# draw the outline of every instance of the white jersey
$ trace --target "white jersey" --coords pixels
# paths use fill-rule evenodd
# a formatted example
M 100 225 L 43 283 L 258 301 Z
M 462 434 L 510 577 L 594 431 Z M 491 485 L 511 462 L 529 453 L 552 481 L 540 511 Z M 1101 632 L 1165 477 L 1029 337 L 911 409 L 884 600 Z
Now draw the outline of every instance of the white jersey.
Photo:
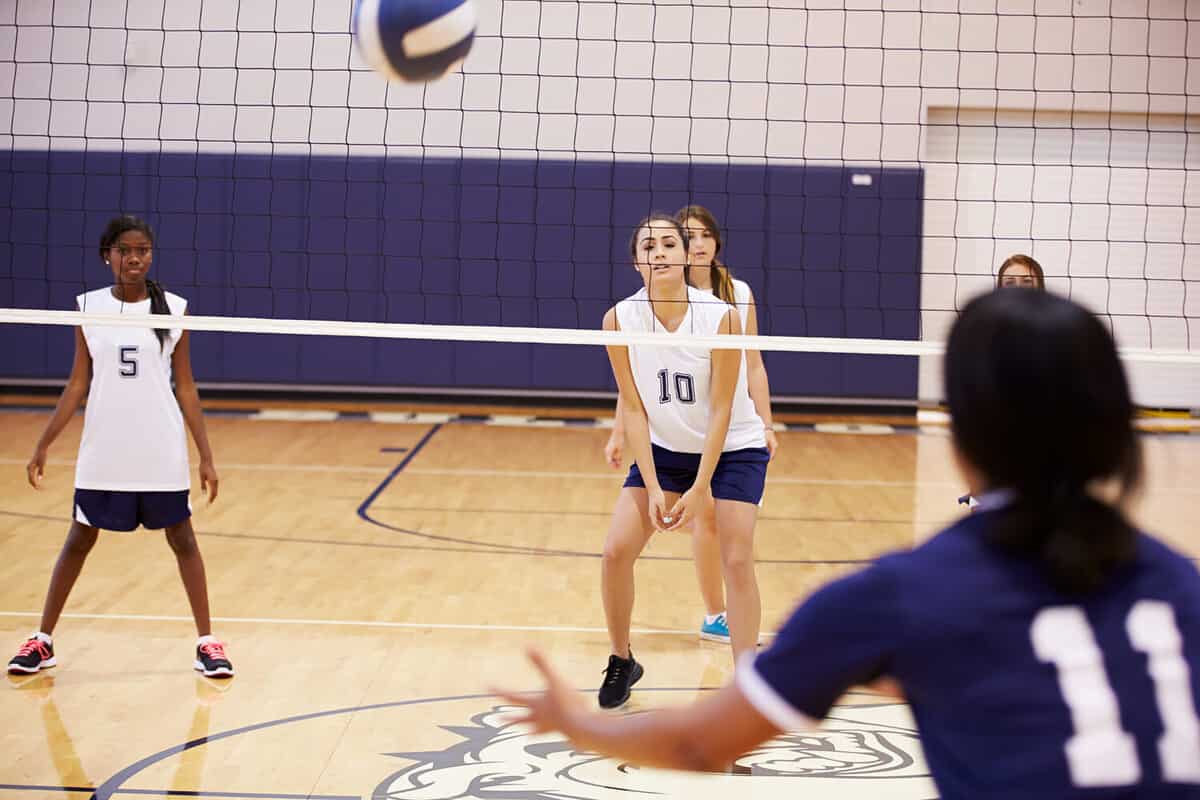
M 633 378 L 648 417 L 651 443 L 675 452 L 702 453 L 710 419 L 711 349 L 702 347 L 665 347 L 632 345 L 628 349 Z M 733 395 L 730 423 L 722 451 L 729 451 L 766 446 L 762 422 L 755 410 L 747 389 L 745 363 L 743 358 Z M 717 334 L 730 307 L 710 293 L 688 286 L 689 308 L 675 334 L 680 336 Z M 615 306 L 618 327 L 623 331 L 666 332 L 665 328 L 654 315 L 647 291 L 643 289 Z
M 190 489 L 188 453 L 183 416 L 171 386 L 171 356 L 183 330 L 171 329 L 162 347 L 153 329 L 84 325 L 83 333 L 92 361 L 92 373 L 76 470 L 75 488 L 114 491 L 176 491 Z M 87 313 L 150 315 L 150 300 L 128 304 L 114 297 L 109 287 L 77 296 L 78 307 Z M 183 315 L 187 300 L 166 292 L 167 305 L 173 315 Z M 170 319 L 163 315 L 164 328 Z
M 750 306 L 752 295 L 751 289 L 747 283 L 741 280 L 734 278 L 732 282 L 734 290 L 734 304 L 738 311 L 744 333 L 748 328 L 748 319 L 751 312 Z

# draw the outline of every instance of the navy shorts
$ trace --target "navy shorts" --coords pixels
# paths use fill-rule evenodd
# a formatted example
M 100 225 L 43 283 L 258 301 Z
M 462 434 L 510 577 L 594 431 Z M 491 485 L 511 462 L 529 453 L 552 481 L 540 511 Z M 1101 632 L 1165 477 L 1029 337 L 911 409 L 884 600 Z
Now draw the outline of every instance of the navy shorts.
M 76 488 L 74 498 L 73 519 L 82 524 L 110 531 L 134 531 L 139 525 L 152 530 L 163 529 L 180 523 L 191 517 L 191 508 L 188 498 L 190 490 L 141 492 L 135 491 L 113 491 L 81 489 Z
M 766 447 L 722 452 L 711 480 L 711 491 L 715 499 L 739 501 L 758 505 L 764 493 L 766 472 L 770 454 Z M 678 453 L 652 444 L 652 454 L 659 483 L 663 491 L 682 494 L 694 484 L 701 458 L 699 453 Z M 623 486 L 644 488 L 645 484 L 636 462 L 631 467 Z

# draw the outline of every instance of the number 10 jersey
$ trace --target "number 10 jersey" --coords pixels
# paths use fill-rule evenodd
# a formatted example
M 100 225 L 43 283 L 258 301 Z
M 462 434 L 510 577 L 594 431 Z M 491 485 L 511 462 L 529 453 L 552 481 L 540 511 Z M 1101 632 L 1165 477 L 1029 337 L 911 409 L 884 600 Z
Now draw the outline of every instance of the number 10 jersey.
M 681 453 L 702 453 L 711 415 L 711 348 L 680 346 L 632 346 L 628 348 L 631 371 L 648 419 L 651 442 L 668 450 Z M 710 293 L 688 286 L 688 311 L 676 331 L 668 332 L 654 314 L 646 288 L 616 304 L 616 316 L 620 330 L 630 332 L 662 332 L 683 338 L 689 335 L 712 335 L 722 332 L 722 323 L 732 307 Z M 745 362 L 743 356 L 733 396 L 730 422 L 722 452 L 765 446 L 763 424 L 748 393 Z

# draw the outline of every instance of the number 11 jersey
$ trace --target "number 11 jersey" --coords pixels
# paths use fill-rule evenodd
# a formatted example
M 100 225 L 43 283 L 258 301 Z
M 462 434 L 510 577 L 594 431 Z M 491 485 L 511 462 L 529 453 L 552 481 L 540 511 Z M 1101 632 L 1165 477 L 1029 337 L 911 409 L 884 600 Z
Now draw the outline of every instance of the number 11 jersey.
M 929 766 L 944 800 L 963 798 L 1079 799 L 1122 798 L 1200 798 L 1200 578 L 1194 564 L 1148 535 L 1137 536 L 1135 558 L 1116 572 L 1100 590 L 1078 597 L 1053 590 L 1036 563 L 1004 553 L 986 541 L 988 531 L 1002 508 L 974 513 L 910 552 L 888 555 L 866 569 L 823 587 L 793 613 L 770 649 L 738 671 L 737 681 L 747 699 L 775 724 L 788 728 L 823 718 L 843 690 L 886 674 L 899 682 L 911 704 Z

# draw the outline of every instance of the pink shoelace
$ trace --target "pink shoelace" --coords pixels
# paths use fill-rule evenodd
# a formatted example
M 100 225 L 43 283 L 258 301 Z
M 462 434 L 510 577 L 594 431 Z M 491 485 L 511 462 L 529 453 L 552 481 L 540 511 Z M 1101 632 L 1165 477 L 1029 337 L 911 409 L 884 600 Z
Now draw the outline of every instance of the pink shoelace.
M 227 660 L 223 644 L 220 642 L 207 642 L 200 645 L 200 652 L 211 659 L 218 659 Z
M 42 659 L 48 659 L 50 654 L 46 645 L 42 640 L 35 638 L 31 638 L 22 645 L 17 654 L 18 657 L 24 657 L 36 651 Z

